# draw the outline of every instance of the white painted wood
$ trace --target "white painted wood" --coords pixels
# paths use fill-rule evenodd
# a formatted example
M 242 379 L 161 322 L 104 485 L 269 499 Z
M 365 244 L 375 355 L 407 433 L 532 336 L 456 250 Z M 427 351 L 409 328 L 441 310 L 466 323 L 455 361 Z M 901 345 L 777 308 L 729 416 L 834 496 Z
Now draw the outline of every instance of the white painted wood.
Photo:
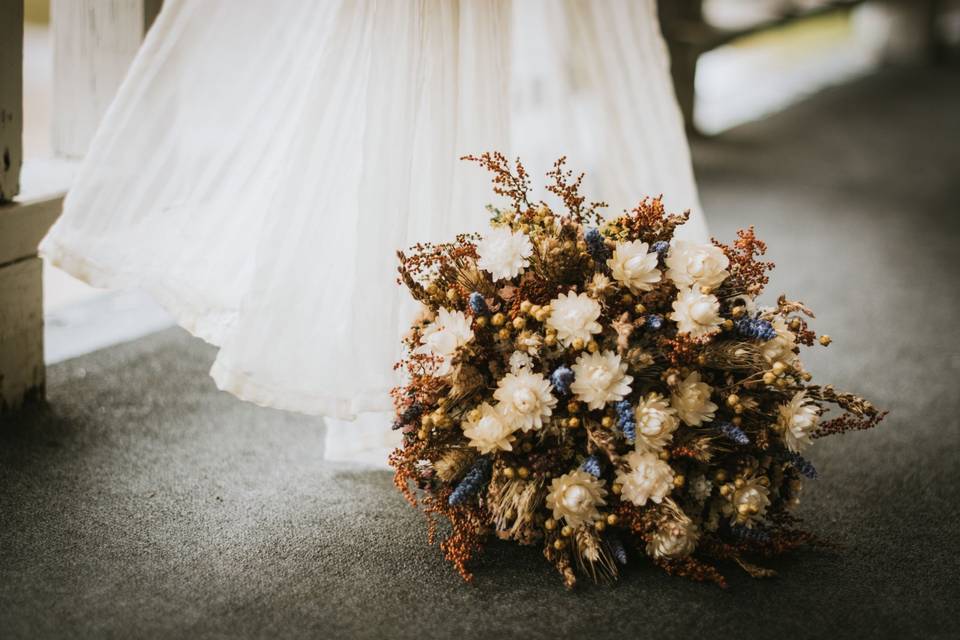
M 20 183 L 20 192 L 15 201 L 24 202 L 32 202 L 37 200 L 53 198 L 68 191 L 80 167 L 81 161 L 49 157 L 38 158 L 34 157 L 25 160 L 21 168 Z
M 100 121 L 116 92 L 146 32 L 160 8 L 161 0 L 52 0 L 51 9 L 54 49 L 54 93 L 52 143 L 55 154 L 62 157 L 79 158 L 84 155 Z
M 60 214 L 62 208 L 63 194 L 51 198 L 30 202 L 16 202 L 0 207 L 0 265 L 11 263 L 22 259 L 36 256 L 38 244 Z
M 44 395 L 45 376 L 44 361 L 44 325 L 42 276 L 43 262 L 37 255 L 37 245 L 60 214 L 63 199 L 61 195 L 30 202 L 16 202 L 0 206 L 0 413 L 19 408 L 28 399 L 42 399 Z
M 0 0 L 0 202 L 12 200 L 19 191 L 19 178 L 22 159 L 22 101 L 23 7 L 22 0 Z
M 25 401 L 44 398 L 45 374 L 43 354 L 42 265 L 41 258 L 31 257 L 0 267 L 0 413 L 20 408 Z

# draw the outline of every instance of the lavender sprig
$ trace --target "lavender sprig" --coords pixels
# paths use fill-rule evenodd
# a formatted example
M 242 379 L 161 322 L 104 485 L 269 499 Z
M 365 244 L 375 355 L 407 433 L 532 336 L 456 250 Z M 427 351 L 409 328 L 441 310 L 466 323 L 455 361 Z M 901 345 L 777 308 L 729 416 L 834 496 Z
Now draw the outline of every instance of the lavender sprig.
M 602 471 L 600 460 L 595 456 L 591 455 L 581 464 L 580 469 L 587 472 L 595 477 L 599 477 L 601 475 Z
M 746 445 L 750 444 L 750 439 L 742 429 L 728 422 L 721 422 L 718 429 L 730 440 L 740 445 Z
M 730 530 L 734 537 L 745 542 L 760 543 L 762 544 L 771 542 L 771 536 L 765 531 L 755 528 L 751 528 L 741 525 L 732 525 Z
M 786 452 L 785 460 L 797 469 L 801 474 L 810 479 L 814 479 L 818 477 L 818 472 L 811 462 L 806 459 L 796 452 Z
M 636 433 L 636 426 L 634 410 L 630 402 L 626 400 L 621 400 L 614 405 L 617 414 L 618 424 L 627 442 L 631 443 L 635 441 Z
M 645 317 L 645 321 L 643 327 L 648 330 L 653 331 L 659 331 L 663 326 L 664 320 L 662 316 L 655 314 L 651 314 L 646 316 Z
M 668 252 L 669 248 L 669 243 L 666 241 L 658 241 L 652 245 L 651 249 L 658 254 L 658 259 L 662 266 L 665 262 L 666 256 Z
M 472 292 L 469 297 L 469 305 L 474 314 L 484 314 L 489 310 L 483 295 L 478 292 Z
M 741 337 L 766 341 L 772 340 L 777 336 L 777 332 L 769 321 L 757 318 L 740 318 L 733 323 L 736 331 Z
M 584 238 L 587 245 L 588 251 L 598 265 L 604 265 L 610 254 L 609 249 L 606 245 L 602 235 L 598 228 L 591 228 L 585 232 Z
M 477 493 L 479 490 L 489 479 L 491 464 L 489 458 L 480 457 L 473 465 L 448 498 L 449 505 L 456 506 L 463 503 L 471 496 Z
M 614 559 L 621 565 L 626 565 L 628 561 L 627 552 L 621 540 L 617 536 L 609 535 L 606 540 Z
M 573 371 L 568 367 L 564 366 L 560 366 L 551 374 L 550 379 L 552 385 L 559 395 L 564 396 L 570 394 L 570 386 L 574 379 Z

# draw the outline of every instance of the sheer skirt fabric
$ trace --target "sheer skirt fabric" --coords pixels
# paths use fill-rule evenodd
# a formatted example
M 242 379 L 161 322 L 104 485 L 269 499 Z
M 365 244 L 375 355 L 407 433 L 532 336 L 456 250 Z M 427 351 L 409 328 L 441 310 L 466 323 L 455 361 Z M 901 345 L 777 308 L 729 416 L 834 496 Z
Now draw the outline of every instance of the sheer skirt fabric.
M 389 410 L 400 339 L 416 309 L 395 281 L 395 251 L 417 241 L 448 239 L 458 232 L 483 229 L 492 197 L 483 171 L 456 158 L 493 149 L 524 157 L 533 176 L 541 175 L 558 155 L 569 155 L 572 168 L 590 171 L 590 193 L 611 203 L 614 214 L 646 194 L 665 194 L 668 207 L 694 210 L 688 236 L 705 237 L 685 136 L 669 77 L 669 64 L 651 0 L 526 2 L 451 0 L 411 2 L 281 0 L 271 3 L 218 0 L 167 0 L 94 140 L 61 217 L 41 247 L 50 261 L 98 287 L 140 287 L 155 296 L 188 330 L 221 348 L 211 372 L 219 387 L 257 404 L 344 419 L 366 412 Z

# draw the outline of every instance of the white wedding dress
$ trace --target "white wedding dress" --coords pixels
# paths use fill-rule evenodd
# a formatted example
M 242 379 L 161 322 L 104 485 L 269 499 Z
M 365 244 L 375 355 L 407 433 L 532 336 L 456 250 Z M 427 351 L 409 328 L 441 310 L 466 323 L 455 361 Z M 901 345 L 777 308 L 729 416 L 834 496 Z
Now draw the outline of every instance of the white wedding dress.
M 664 194 L 668 209 L 694 211 L 686 234 L 703 238 L 706 234 L 653 0 L 492 1 L 488 0 L 278 0 L 270 3 L 227 0 L 167 0 L 95 138 L 59 220 L 40 248 L 50 261 L 96 287 L 138 287 L 152 294 L 188 330 L 221 348 L 211 373 L 219 387 L 257 404 L 343 419 L 391 409 L 388 391 L 397 381 L 391 366 L 412 311 L 411 299 L 395 283 L 395 251 L 418 241 L 444 239 L 486 226 L 485 204 L 495 200 L 483 170 L 456 158 L 493 149 L 521 157 L 536 178 L 560 155 L 568 155 L 571 168 L 588 171 L 588 194 L 609 202 L 615 214 L 645 195 Z M 378 412 L 361 431 L 343 430 L 328 443 L 332 457 L 357 457 L 356 449 L 384 441 L 390 421 Z

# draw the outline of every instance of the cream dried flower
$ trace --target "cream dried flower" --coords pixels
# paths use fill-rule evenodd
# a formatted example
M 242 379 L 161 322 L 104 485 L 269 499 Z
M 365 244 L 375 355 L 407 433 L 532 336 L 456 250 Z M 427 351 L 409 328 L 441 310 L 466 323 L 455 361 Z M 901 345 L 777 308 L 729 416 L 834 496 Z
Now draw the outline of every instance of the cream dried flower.
M 587 286 L 587 290 L 594 298 L 602 298 L 608 293 L 612 291 L 612 282 L 608 276 L 600 272 L 596 272 Z
M 713 289 L 723 282 L 729 275 L 727 268 L 729 264 L 729 260 L 722 250 L 714 245 L 697 243 L 678 239 L 673 241 L 666 259 L 667 277 L 679 287 L 706 287 Z
M 616 481 L 622 488 L 621 497 L 638 506 L 643 506 L 650 500 L 659 504 L 670 492 L 673 486 L 674 472 L 670 465 L 651 452 L 633 452 L 626 456 L 626 460 L 630 468 L 629 472 L 618 471 Z
M 698 529 L 691 519 L 678 508 L 670 510 L 670 517 L 660 525 L 651 537 L 646 547 L 647 554 L 654 558 L 680 558 L 688 556 L 695 550 L 699 537 Z
M 547 322 L 548 327 L 556 331 L 557 339 L 563 346 L 567 347 L 578 338 L 586 342 L 590 340 L 592 335 L 602 332 L 602 327 L 597 321 L 601 313 L 601 308 L 599 303 L 588 295 L 584 293 L 577 294 L 573 292 L 561 294 L 550 303 L 551 312 Z
M 713 483 L 702 474 L 700 474 L 691 478 L 689 485 L 689 492 L 692 497 L 699 502 L 703 502 L 712 495 Z
M 524 331 L 516 338 L 516 347 L 523 350 L 528 354 L 532 356 L 537 356 L 543 344 L 542 337 L 537 333 L 530 331 Z
M 519 274 L 529 263 L 528 259 L 533 252 L 533 248 L 526 234 L 513 232 L 507 226 L 495 227 L 484 236 L 477 244 L 479 259 L 477 263 L 478 267 L 490 273 L 494 281 L 511 278 Z
M 496 451 L 512 451 L 510 437 L 515 430 L 502 411 L 485 402 L 477 408 L 478 413 L 474 415 L 475 420 L 468 419 L 462 426 L 463 433 L 469 440 L 469 444 L 483 454 L 487 454 Z
M 796 345 L 795 340 L 795 334 L 790 331 L 784 318 L 778 315 L 773 318 L 770 322 L 776 332 L 776 337 L 763 343 L 760 347 L 761 353 L 768 363 L 772 364 L 779 361 L 789 365 L 793 364 L 798 360 L 798 356 L 794 351 Z
M 509 365 L 512 372 L 516 372 L 522 369 L 531 367 L 533 363 L 532 358 L 526 353 L 522 351 L 514 351 L 509 358 Z
M 445 308 L 440 308 L 435 320 L 427 326 L 421 337 L 421 346 L 417 352 L 433 355 L 441 358 L 441 364 L 437 372 L 438 375 L 446 375 L 450 370 L 451 359 L 457 349 L 473 340 L 474 335 L 469 318 L 462 311 L 450 311 Z
M 700 338 L 718 333 L 724 320 L 719 314 L 720 307 L 718 299 L 713 294 L 706 294 L 690 288 L 680 289 L 675 300 L 672 305 L 674 311 L 669 317 L 677 323 L 679 334 L 687 334 L 694 338 Z
M 618 242 L 611 257 L 606 263 L 615 279 L 635 293 L 653 290 L 655 284 L 661 280 L 662 275 L 658 268 L 658 254 L 649 252 L 647 243 L 635 240 L 630 242 Z
M 553 407 L 557 405 L 557 399 L 552 395 L 550 382 L 542 375 L 525 368 L 506 374 L 498 383 L 498 387 L 493 396 L 499 403 L 499 407 L 505 417 L 513 426 L 526 432 L 532 429 L 540 429 L 543 425 L 543 419 L 551 416 Z
M 628 366 L 622 362 L 620 356 L 612 351 L 606 351 L 595 353 L 582 353 L 572 367 L 574 378 L 571 389 L 577 399 L 587 404 L 590 409 L 601 409 L 606 403 L 621 400 L 630 393 L 633 377 L 626 373 Z
M 778 426 L 782 429 L 784 440 L 788 448 L 794 452 L 799 452 L 806 446 L 812 444 L 811 434 L 817 429 L 820 416 L 820 408 L 807 398 L 804 391 L 798 391 L 789 402 L 779 407 Z
M 680 419 L 689 426 L 699 426 L 714 419 L 718 406 L 709 400 L 713 389 L 701 380 L 700 373 L 695 371 L 689 374 L 684 380 L 680 382 L 676 390 L 671 397 L 671 404 L 676 411 Z
M 769 498 L 769 490 L 757 477 L 745 478 L 740 488 L 735 488 L 728 503 L 724 507 L 724 514 L 730 517 L 732 523 L 752 528 L 755 521 L 763 517 L 771 502 Z
M 593 521 L 601 516 L 597 507 L 606 505 L 605 497 L 607 492 L 603 485 L 603 481 L 582 470 L 576 470 L 553 479 L 546 500 L 547 508 L 552 510 L 554 519 L 564 519 L 568 525 L 575 528 Z
M 659 393 L 650 392 L 641 400 L 635 409 L 636 427 L 636 451 L 660 451 L 672 440 L 673 432 L 678 428 L 679 424 L 675 409 L 672 408 L 666 398 Z

